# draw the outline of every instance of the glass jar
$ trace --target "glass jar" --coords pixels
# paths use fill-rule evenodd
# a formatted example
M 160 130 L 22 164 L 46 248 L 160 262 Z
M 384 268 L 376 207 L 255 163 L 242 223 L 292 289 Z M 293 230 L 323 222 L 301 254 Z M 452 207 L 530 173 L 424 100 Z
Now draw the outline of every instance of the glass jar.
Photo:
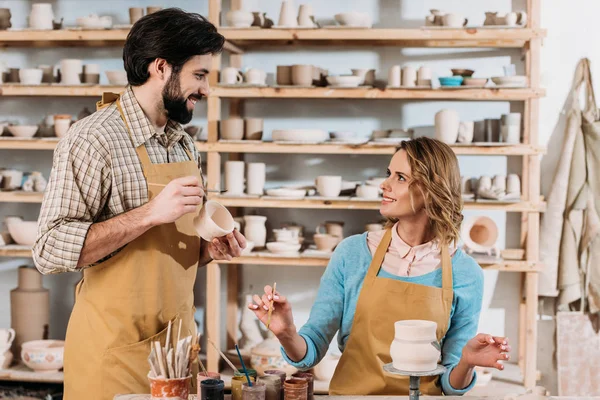
M 242 400 L 265 400 L 266 390 L 266 384 L 261 382 L 252 383 L 251 387 L 247 382 L 242 384 Z
M 266 387 L 266 397 L 265 395 L 266 400 L 284 400 L 281 398 L 282 394 L 282 383 L 280 377 L 276 375 L 266 375 L 259 378 L 259 382 L 265 383 Z
M 232 400 L 242 400 L 242 385 L 243 383 L 247 383 L 247 380 L 245 376 L 234 376 L 231 380 L 231 392 Z M 255 377 L 250 377 L 250 379 L 253 383 L 255 381 Z
M 301 379 L 293 378 L 286 381 L 284 385 L 285 400 L 307 400 L 308 396 L 308 381 L 305 379 Z
M 224 400 L 224 381 L 217 379 L 205 379 L 200 382 L 200 388 L 199 393 L 198 400 Z M 206 378 L 203 374 L 202 377 Z
M 306 372 L 297 372 L 292 375 L 293 378 L 302 379 L 306 380 L 308 382 L 307 395 L 308 400 L 314 400 L 314 375 L 310 373 Z

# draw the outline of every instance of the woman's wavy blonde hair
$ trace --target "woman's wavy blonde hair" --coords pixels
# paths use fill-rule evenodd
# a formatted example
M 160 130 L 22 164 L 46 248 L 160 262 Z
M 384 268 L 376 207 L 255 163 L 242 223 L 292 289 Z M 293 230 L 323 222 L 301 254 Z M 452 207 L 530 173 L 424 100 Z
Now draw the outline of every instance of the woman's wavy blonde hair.
M 414 191 L 419 190 L 424 198 L 424 205 L 426 213 L 429 218 L 433 234 L 443 245 L 458 241 L 461 225 L 463 218 L 462 214 L 463 204 L 461 192 L 461 180 L 458 160 L 452 149 L 443 142 L 424 137 L 402 142 L 397 151 L 402 150 L 406 151 L 411 170 L 412 179 L 409 185 L 409 193 L 412 205 Z M 391 226 L 399 220 L 393 218 L 388 218 L 387 227 Z

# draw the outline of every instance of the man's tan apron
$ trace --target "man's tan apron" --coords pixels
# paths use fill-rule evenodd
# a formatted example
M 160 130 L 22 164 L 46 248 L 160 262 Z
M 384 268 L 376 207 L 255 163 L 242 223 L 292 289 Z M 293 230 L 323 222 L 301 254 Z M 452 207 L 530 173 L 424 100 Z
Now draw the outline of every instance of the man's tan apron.
M 365 277 L 358 301 L 350 335 L 330 385 L 330 395 L 409 395 L 409 377 L 388 376 L 383 370 L 383 365 L 391 362 L 390 347 L 395 335 L 394 322 L 402 320 L 429 320 L 437 323 L 437 340 L 441 340 L 447 332 L 453 297 L 452 268 L 447 244 L 441 247 L 442 271 L 442 289 L 398 280 L 377 277 L 392 237 L 392 230 L 388 229 L 377 249 Z M 421 393 L 428 395 L 441 395 L 441 388 L 436 384 L 437 378 L 423 377 L 421 381 Z
M 114 256 L 98 265 L 83 271 L 83 280 L 77 285 L 75 305 L 67 329 L 65 351 L 65 400 L 112 400 L 116 394 L 149 393 L 149 383 L 147 377 L 149 370 L 148 358 L 152 341 L 159 340 L 164 344 L 168 322 L 173 322 L 172 337 L 177 338 L 179 320 L 183 321 L 181 337 L 195 334 L 193 289 L 197 271 L 200 249 L 200 240 L 193 226 L 194 214 L 186 214 L 175 222 L 154 227 L 127 245 Z M 191 161 L 159 164 L 152 164 L 144 144 L 136 148 L 147 183 L 149 200 L 155 198 L 166 184 L 179 177 L 195 176 L 202 182 L 198 166 L 191 153 L 186 149 Z M 115 101 L 130 135 L 131 131 L 122 110 L 118 96 L 104 95 L 99 107 L 108 105 L 106 100 Z

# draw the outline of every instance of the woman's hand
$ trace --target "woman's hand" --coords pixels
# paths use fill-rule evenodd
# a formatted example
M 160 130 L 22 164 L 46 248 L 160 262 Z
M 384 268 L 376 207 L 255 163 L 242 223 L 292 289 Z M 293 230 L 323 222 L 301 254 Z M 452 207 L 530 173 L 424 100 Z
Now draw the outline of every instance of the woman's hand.
M 289 337 L 296 333 L 296 328 L 294 324 L 291 306 L 284 295 L 283 297 L 277 290 L 274 294 L 271 286 L 265 286 L 262 297 L 258 295 L 253 296 L 254 303 L 249 304 L 248 308 L 253 311 L 260 321 L 266 326 L 268 319 L 268 309 L 273 299 L 273 308 L 269 328 L 278 338 L 285 336 Z
M 467 342 L 462 352 L 462 361 L 470 367 L 475 367 L 475 366 L 495 368 L 499 370 L 505 369 L 501 361 L 509 360 L 509 353 L 511 349 L 507 338 L 501 337 L 497 337 L 487 334 L 479 334 Z

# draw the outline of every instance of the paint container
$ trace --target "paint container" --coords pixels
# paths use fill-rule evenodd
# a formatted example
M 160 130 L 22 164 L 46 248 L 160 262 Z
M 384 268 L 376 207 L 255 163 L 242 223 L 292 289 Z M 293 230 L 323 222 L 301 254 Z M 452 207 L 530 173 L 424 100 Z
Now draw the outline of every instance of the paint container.
M 205 381 L 206 380 L 215 380 L 219 381 L 221 379 L 219 373 L 212 372 L 208 372 L 208 376 L 203 373 L 205 372 L 199 372 L 197 375 L 197 380 L 198 384 L 197 391 L 197 395 L 200 400 L 201 396 L 201 385 L 200 387 L 201 382 Z
M 245 376 L 234 376 L 231 380 L 231 400 L 242 400 L 242 385 L 247 382 L 247 380 Z M 250 379 L 253 382 L 255 382 L 255 378 L 251 376 Z
M 265 400 L 282 400 L 282 382 L 279 376 L 275 375 L 266 375 L 261 377 L 260 377 L 258 381 L 266 385 L 266 391 Z
M 266 390 L 266 384 L 259 382 L 253 383 L 251 387 L 247 382 L 242 384 L 242 400 L 265 400 Z
M 190 375 L 184 378 L 169 379 L 148 377 L 150 384 L 151 399 L 177 398 L 188 399 L 190 390 L 192 376 Z
M 200 388 L 198 396 L 198 400 L 224 400 L 224 382 L 219 379 L 205 379 L 200 382 Z
M 308 381 L 305 379 L 299 379 L 293 378 L 286 381 L 284 385 L 285 400 L 307 400 L 308 396 Z
M 246 370 L 249 376 L 255 380 L 257 379 L 258 375 L 257 376 L 257 371 L 253 369 L 248 369 Z M 234 376 L 241 376 L 245 377 L 245 375 L 244 370 L 241 368 L 234 372 Z
M 298 372 L 294 374 L 293 373 L 292 377 L 298 379 L 303 379 L 307 381 L 308 383 L 307 392 L 307 396 L 308 400 L 314 400 L 314 375 L 310 373 L 306 372 Z
M 287 375 L 285 371 L 283 371 L 274 369 L 272 370 L 268 370 L 264 371 L 265 376 L 266 375 L 274 375 L 279 377 L 281 381 L 281 400 L 285 399 L 284 398 L 284 385 L 287 378 Z

